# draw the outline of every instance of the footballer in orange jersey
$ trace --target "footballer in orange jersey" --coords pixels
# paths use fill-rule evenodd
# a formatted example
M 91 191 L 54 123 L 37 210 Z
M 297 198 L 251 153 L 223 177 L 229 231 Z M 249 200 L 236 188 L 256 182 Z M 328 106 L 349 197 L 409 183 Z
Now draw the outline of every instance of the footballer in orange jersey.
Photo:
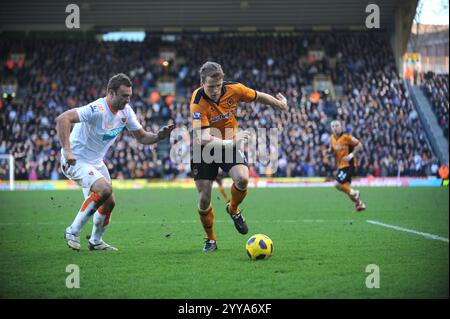
M 271 106 L 281 110 L 287 110 L 287 100 L 280 92 L 274 97 L 270 95 L 247 87 L 240 83 L 224 81 L 224 73 L 220 64 L 213 62 L 206 62 L 200 69 L 200 80 L 201 86 L 193 92 L 190 107 L 190 113 L 194 136 L 194 153 L 191 168 L 198 192 L 198 210 L 202 224 L 207 236 L 203 250 L 205 252 L 217 250 L 216 237 L 213 227 L 214 213 L 211 204 L 211 197 L 212 183 L 216 179 L 219 168 L 229 175 L 233 181 L 231 189 L 231 200 L 226 206 L 226 210 L 232 219 L 237 230 L 242 234 L 247 234 L 248 228 L 239 206 L 247 195 L 247 187 L 249 175 L 246 157 L 243 151 L 239 150 L 239 145 L 249 138 L 250 133 L 246 131 L 237 132 L 238 124 L 236 117 L 236 111 L 239 102 L 255 102 Z M 219 160 L 208 161 L 204 159 L 203 152 L 204 148 L 215 158 L 212 154 L 218 149 L 223 155 L 219 154 Z M 233 150 L 232 159 L 226 157 L 226 150 Z M 195 151 L 195 144 L 201 146 Z
M 364 203 L 360 199 L 360 192 L 351 188 L 351 179 L 354 173 L 357 161 L 356 160 L 355 154 L 363 149 L 363 147 L 359 140 L 352 136 L 351 134 L 344 132 L 342 123 L 336 120 L 331 122 L 332 135 L 330 143 L 329 152 L 335 155 L 338 165 L 338 174 L 337 172 L 335 187 L 339 190 L 347 194 L 351 200 L 355 203 L 355 207 L 356 211 L 363 211 L 366 207 Z

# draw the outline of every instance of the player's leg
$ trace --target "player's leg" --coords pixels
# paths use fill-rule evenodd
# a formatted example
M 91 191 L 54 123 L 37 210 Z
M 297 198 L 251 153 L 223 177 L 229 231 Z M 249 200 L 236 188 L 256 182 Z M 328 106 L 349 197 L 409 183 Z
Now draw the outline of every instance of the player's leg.
M 348 195 L 349 198 L 355 203 L 356 209 L 357 211 L 361 211 L 365 209 L 365 205 L 360 200 L 360 191 L 356 190 L 351 187 L 352 169 L 350 168 L 343 168 L 345 169 L 340 169 L 337 175 L 336 179 L 335 186 L 338 190 L 343 192 Z
M 198 193 L 198 211 L 201 222 L 207 237 L 205 243 L 203 251 L 205 252 L 217 250 L 216 237 L 213 226 L 214 222 L 214 215 L 213 208 L 211 204 L 211 196 L 212 186 L 213 180 L 200 179 L 195 181 Z
M 98 176 L 97 175 L 98 179 L 94 181 L 90 189 L 91 191 L 83 203 L 72 224 L 68 228 L 67 226 L 65 236 L 69 247 L 70 247 L 76 250 L 80 250 L 80 240 L 79 235 L 82 229 L 85 225 L 89 219 L 100 206 L 110 197 L 112 193 L 112 189 L 110 185 L 106 179 L 102 176 Z
M 88 246 L 90 250 L 118 250 L 112 246 L 105 243 L 102 238 L 109 225 L 111 221 L 111 215 L 113 210 L 115 206 L 115 198 L 113 194 L 112 194 L 95 213 L 93 219 L 93 227 L 91 235 L 89 239 Z M 103 162 L 97 169 L 105 178 L 109 182 L 112 188 L 111 179 L 106 165 Z
M 103 240 L 103 236 L 106 231 L 111 220 L 111 215 L 113 210 L 115 206 L 115 196 L 112 194 L 99 209 L 95 212 L 93 220 L 93 227 L 91 235 L 89 239 L 89 245 L 88 247 L 92 250 L 117 250 L 116 248 L 110 245 L 106 244 Z
M 214 214 L 211 202 L 212 183 L 217 177 L 219 168 L 218 164 L 214 162 L 210 163 L 205 163 L 202 158 L 200 163 L 191 162 L 191 168 L 198 193 L 198 207 L 197 207 L 201 223 L 207 236 L 204 245 L 203 252 L 209 252 L 217 250 L 216 237 L 213 226 L 214 220 Z
M 231 192 L 232 196 L 229 207 L 231 215 L 237 213 L 239 209 L 239 204 L 241 204 L 247 194 L 247 188 L 249 176 L 249 171 L 247 166 L 243 165 L 235 165 L 230 169 L 229 174 L 233 181 L 232 187 L 231 188 Z
M 365 210 L 366 208 L 365 204 L 361 201 L 360 196 L 360 191 L 352 188 L 351 189 L 349 196 L 351 200 L 355 203 L 355 210 L 359 212 Z M 349 183 L 350 185 L 352 184 L 350 183 Z
M 355 203 L 357 202 L 356 198 L 358 194 L 358 192 L 351 188 L 350 183 L 346 182 L 342 183 L 336 181 L 335 183 L 335 187 L 340 191 L 348 195 L 349 198 Z
M 247 188 L 249 176 L 249 171 L 246 165 L 239 164 L 231 167 L 229 171 L 229 176 L 233 179 L 233 184 L 231 188 L 231 200 L 229 204 L 227 204 L 227 211 L 233 219 L 236 228 L 241 234 L 245 234 L 248 232 L 248 228 L 244 218 L 241 213 L 239 206 L 243 201 L 247 194 Z

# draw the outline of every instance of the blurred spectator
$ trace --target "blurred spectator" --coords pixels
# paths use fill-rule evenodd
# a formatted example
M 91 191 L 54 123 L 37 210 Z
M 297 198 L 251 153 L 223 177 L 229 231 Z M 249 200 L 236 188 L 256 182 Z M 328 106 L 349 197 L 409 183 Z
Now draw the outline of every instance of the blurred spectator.
M 448 75 L 440 74 L 442 75 L 437 75 L 432 72 L 428 72 L 425 77 L 425 81 L 422 86 L 422 88 L 430 100 L 432 104 L 433 108 L 438 120 L 439 125 L 443 128 L 444 136 L 448 139 L 449 133 L 449 81 Z
M 439 177 L 443 179 L 448 179 L 449 177 L 449 168 L 448 164 L 446 164 L 442 165 L 439 169 Z

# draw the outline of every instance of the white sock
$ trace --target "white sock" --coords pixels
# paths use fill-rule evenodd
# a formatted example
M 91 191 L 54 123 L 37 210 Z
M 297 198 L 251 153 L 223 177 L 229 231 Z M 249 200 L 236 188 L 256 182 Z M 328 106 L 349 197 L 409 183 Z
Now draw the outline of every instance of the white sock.
M 71 233 L 78 235 L 80 235 L 79 234 L 81 230 L 89 220 L 90 216 L 87 212 L 78 212 L 78 213 L 70 227 L 71 231 Z
M 353 197 L 356 196 L 357 192 L 356 190 L 352 189 L 351 188 L 350 195 L 351 196 Z
M 92 196 L 88 198 L 87 198 L 83 204 L 82 209 L 84 205 L 84 210 L 80 210 L 74 220 L 70 227 L 72 233 L 78 235 L 89 219 L 91 215 L 92 215 L 96 208 L 94 207 L 98 204 L 93 200 L 92 201 Z M 86 202 L 88 206 L 85 206 Z
M 102 236 L 104 232 L 103 227 L 104 229 L 104 223 L 106 216 L 107 215 L 101 214 L 97 210 L 94 215 L 93 220 L 93 227 L 90 239 L 92 243 L 96 243 L 96 244 L 101 242 Z

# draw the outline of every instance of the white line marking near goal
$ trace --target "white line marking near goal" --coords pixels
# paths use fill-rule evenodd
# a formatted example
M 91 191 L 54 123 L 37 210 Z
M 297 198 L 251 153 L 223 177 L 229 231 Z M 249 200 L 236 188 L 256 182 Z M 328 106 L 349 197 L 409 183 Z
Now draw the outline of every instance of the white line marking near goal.
M 428 238 L 445 242 L 449 243 L 449 239 L 447 238 L 436 235 L 431 234 L 417 231 L 392 225 L 382 223 L 377 221 L 367 220 L 366 221 L 366 222 L 372 224 L 381 226 L 394 229 L 397 230 L 411 233 L 419 235 Z

